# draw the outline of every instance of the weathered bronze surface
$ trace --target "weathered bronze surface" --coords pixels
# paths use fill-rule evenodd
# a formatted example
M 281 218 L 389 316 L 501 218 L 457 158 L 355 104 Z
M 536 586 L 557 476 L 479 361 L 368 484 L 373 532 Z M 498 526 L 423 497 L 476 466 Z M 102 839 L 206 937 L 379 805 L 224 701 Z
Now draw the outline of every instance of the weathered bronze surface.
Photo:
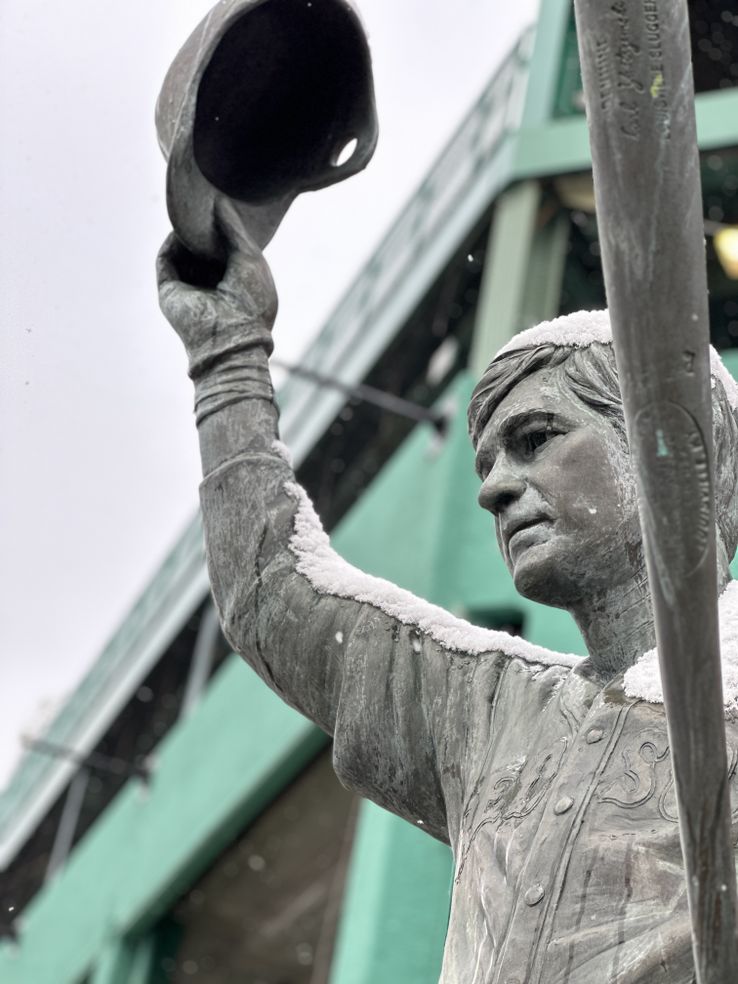
M 222 281 L 208 290 L 183 281 L 181 244 L 172 236 L 161 252 L 158 267 L 161 307 L 185 344 L 190 359 L 204 476 L 201 495 L 212 590 L 229 642 L 279 694 L 334 736 L 334 765 L 342 782 L 450 844 L 455 860 L 454 892 L 442 976 L 444 984 L 588 984 L 594 981 L 691 984 L 694 974 L 688 902 L 666 717 L 659 693 L 640 691 L 628 676 L 656 640 L 633 466 L 606 314 L 580 313 L 515 341 L 494 359 L 472 396 L 469 421 L 481 483 L 480 504 L 492 513 L 503 556 L 522 595 L 571 611 L 584 636 L 590 656 L 583 660 L 544 650 L 507 635 L 475 628 L 349 566 L 333 553 L 280 445 L 268 363 L 277 296 L 247 211 L 232 202 L 233 188 L 219 199 L 217 219 L 226 254 Z M 738 456 L 737 396 L 713 375 L 712 428 L 717 456 L 718 573 L 725 605 L 738 611 L 738 598 L 727 568 L 738 538 L 736 483 Z M 738 727 L 730 715 L 725 723 L 730 759 L 710 763 L 737 807 Z M 703 550 L 676 546 L 668 562 L 700 563 Z M 722 733 L 725 718 L 719 706 L 712 725 Z M 697 517 L 712 506 L 697 496 Z M 682 464 L 688 488 L 695 475 Z

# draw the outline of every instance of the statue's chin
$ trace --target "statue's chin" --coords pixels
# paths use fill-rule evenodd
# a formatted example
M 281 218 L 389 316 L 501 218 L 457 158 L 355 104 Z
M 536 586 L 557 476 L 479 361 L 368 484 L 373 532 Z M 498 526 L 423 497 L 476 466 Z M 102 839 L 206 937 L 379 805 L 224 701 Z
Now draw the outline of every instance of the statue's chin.
M 568 609 L 581 594 L 583 571 L 571 569 L 571 559 L 560 556 L 552 543 L 531 546 L 516 559 L 511 572 L 515 587 L 519 594 L 529 600 L 553 607 Z

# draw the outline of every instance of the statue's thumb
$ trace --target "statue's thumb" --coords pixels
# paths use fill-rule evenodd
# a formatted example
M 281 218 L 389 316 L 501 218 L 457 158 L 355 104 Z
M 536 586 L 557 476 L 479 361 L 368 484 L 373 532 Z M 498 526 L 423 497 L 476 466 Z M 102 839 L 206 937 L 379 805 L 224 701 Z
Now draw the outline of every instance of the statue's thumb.
M 220 195 L 216 204 L 216 219 L 219 230 L 228 244 L 229 252 L 229 261 L 235 255 L 253 261 L 261 257 L 261 251 L 250 235 L 244 223 L 242 216 L 228 198 Z

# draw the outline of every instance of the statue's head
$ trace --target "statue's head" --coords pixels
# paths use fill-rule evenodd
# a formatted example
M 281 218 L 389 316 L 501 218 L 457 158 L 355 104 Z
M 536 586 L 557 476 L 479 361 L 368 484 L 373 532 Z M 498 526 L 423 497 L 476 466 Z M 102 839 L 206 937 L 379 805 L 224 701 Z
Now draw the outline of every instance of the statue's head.
M 482 485 L 478 502 L 493 514 L 500 549 L 520 594 L 556 607 L 573 608 L 600 589 L 624 586 L 645 573 L 634 473 L 630 461 L 620 390 L 607 313 L 600 311 L 568 315 L 519 334 L 496 355 L 473 392 L 469 408 L 469 426 Z M 716 467 L 716 513 L 719 557 L 727 564 L 738 545 L 738 421 L 738 388 L 714 351 L 711 355 L 713 390 L 713 433 Z

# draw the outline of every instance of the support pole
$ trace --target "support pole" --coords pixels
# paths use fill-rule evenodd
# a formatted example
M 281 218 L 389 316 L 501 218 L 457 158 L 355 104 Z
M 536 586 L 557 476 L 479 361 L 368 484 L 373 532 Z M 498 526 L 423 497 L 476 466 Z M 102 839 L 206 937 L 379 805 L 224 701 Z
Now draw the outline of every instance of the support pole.
M 89 781 L 89 771 L 85 768 L 81 768 L 75 775 L 68 789 L 45 875 L 45 881 L 49 881 L 65 862 L 71 849 L 82 805 Z

